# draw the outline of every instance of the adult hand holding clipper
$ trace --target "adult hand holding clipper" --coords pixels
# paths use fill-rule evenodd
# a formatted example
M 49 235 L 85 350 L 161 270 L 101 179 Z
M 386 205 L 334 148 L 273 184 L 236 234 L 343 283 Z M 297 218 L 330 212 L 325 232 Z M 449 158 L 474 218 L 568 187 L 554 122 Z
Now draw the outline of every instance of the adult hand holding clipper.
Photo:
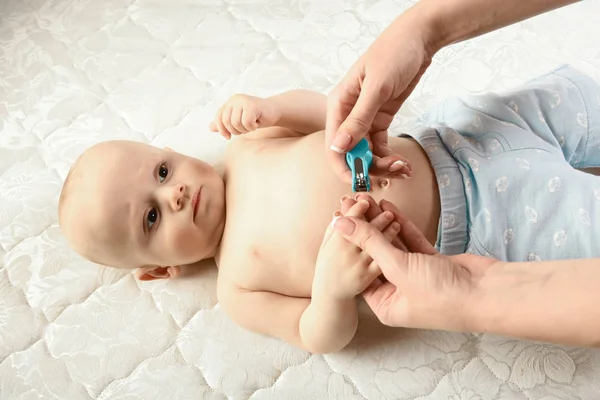
M 341 180 L 351 182 L 351 173 L 345 161 L 345 153 L 356 146 L 363 137 L 372 143 L 373 163 L 372 174 L 391 177 L 403 174 L 410 175 L 410 170 L 395 161 L 407 161 L 388 148 L 388 128 L 403 103 L 412 92 L 429 66 L 434 55 L 445 46 L 477 36 L 556 8 L 575 2 L 574 0 L 421 0 L 397 18 L 356 62 L 328 96 L 326 127 L 326 145 L 330 149 L 327 153 L 330 163 Z

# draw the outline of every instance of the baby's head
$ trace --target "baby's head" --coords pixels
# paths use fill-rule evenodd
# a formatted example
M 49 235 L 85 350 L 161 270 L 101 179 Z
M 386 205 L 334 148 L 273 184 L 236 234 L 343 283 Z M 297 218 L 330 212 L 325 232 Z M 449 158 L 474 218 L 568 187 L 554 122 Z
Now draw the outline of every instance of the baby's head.
M 182 266 L 213 257 L 220 242 L 225 222 L 225 192 L 223 179 L 213 167 L 197 159 L 168 150 L 162 150 L 144 143 L 125 141 L 108 141 L 94 146 L 83 153 L 72 167 L 65 182 L 59 201 L 59 224 L 69 243 L 75 250 L 90 261 L 109 266 L 128 269 L 139 268 L 136 274 L 139 280 L 175 277 Z

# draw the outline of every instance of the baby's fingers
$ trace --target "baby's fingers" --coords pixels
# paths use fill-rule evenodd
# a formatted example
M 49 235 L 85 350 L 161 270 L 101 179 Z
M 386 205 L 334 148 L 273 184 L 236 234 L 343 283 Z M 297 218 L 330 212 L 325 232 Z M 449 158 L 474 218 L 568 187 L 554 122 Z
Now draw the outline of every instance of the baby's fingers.
M 356 200 L 352 197 L 348 195 L 344 195 L 340 200 L 341 204 L 340 210 L 342 214 L 346 214 L 350 208 L 356 204 Z
M 235 107 L 232 112 L 231 119 L 233 127 L 237 130 L 237 132 L 241 134 L 247 132 L 247 129 L 243 126 L 242 121 L 242 117 L 243 109 L 240 107 Z
M 229 106 L 227 106 L 223 111 L 222 117 L 221 119 L 225 127 L 230 133 L 231 134 L 235 135 L 239 135 L 241 133 L 236 129 L 235 129 L 232 123 L 232 121 L 233 107 Z
M 358 201 L 359 200 L 367 200 L 370 204 L 369 208 L 365 214 L 367 221 L 371 221 L 383 212 L 379 205 L 370 195 L 365 193 L 362 193 L 357 196 Z
M 242 114 L 241 121 L 246 130 L 250 132 L 255 130 L 259 128 L 255 114 L 255 112 L 244 109 Z
M 382 275 L 382 272 L 379 266 L 375 261 L 371 261 L 368 266 L 367 269 L 367 277 L 368 283 L 369 285 L 373 283 L 373 281 L 377 279 L 378 277 Z
M 385 228 L 382 232 L 384 236 L 387 239 L 392 243 L 394 243 L 394 240 L 397 236 L 400 231 L 401 227 L 402 226 L 398 223 L 394 221 Z M 388 211 L 385 212 L 380 215 L 382 215 L 388 213 Z M 392 213 L 391 219 L 393 219 L 394 218 Z
M 369 202 L 365 200 L 361 200 L 357 202 L 344 214 L 344 216 L 349 217 L 355 217 L 359 218 L 363 217 L 366 211 L 368 210 L 369 206 Z
M 215 119 L 214 124 L 216 128 L 216 129 L 225 139 L 229 140 L 231 137 L 231 133 L 228 131 L 223 122 L 223 112 L 226 106 L 222 106 L 219 110 Z
M 372 219 L 370 222 L 377 229 L 385 234 L 385 232 L 389 230 L 390 224 L 393 220 L 394 216 L 393 213 L 385 211 L 381 213 Z M 393 239 L 389 238 L 390 242 Z

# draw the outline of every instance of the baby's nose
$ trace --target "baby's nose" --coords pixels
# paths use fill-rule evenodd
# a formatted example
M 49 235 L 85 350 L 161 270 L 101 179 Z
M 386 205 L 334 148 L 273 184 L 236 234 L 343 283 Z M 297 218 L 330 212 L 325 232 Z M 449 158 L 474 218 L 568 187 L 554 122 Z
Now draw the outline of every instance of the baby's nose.
M 177 211 L 181 209 L 182 208 L 184 204 L 185 190 L 185 185 L 181 184 L 176 184 L 173 189 L 171 201 L 173 209 Z

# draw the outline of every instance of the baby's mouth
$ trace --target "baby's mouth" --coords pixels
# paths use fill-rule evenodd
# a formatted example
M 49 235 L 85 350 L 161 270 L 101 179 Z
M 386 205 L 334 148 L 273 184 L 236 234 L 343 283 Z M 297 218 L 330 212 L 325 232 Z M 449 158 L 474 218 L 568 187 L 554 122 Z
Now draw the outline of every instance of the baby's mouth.
M 199 205 L 201 197 L 201 187 L 191 198 L 193 214 L 192 213 L 193 220 L 195 220 L 199 207 Z

